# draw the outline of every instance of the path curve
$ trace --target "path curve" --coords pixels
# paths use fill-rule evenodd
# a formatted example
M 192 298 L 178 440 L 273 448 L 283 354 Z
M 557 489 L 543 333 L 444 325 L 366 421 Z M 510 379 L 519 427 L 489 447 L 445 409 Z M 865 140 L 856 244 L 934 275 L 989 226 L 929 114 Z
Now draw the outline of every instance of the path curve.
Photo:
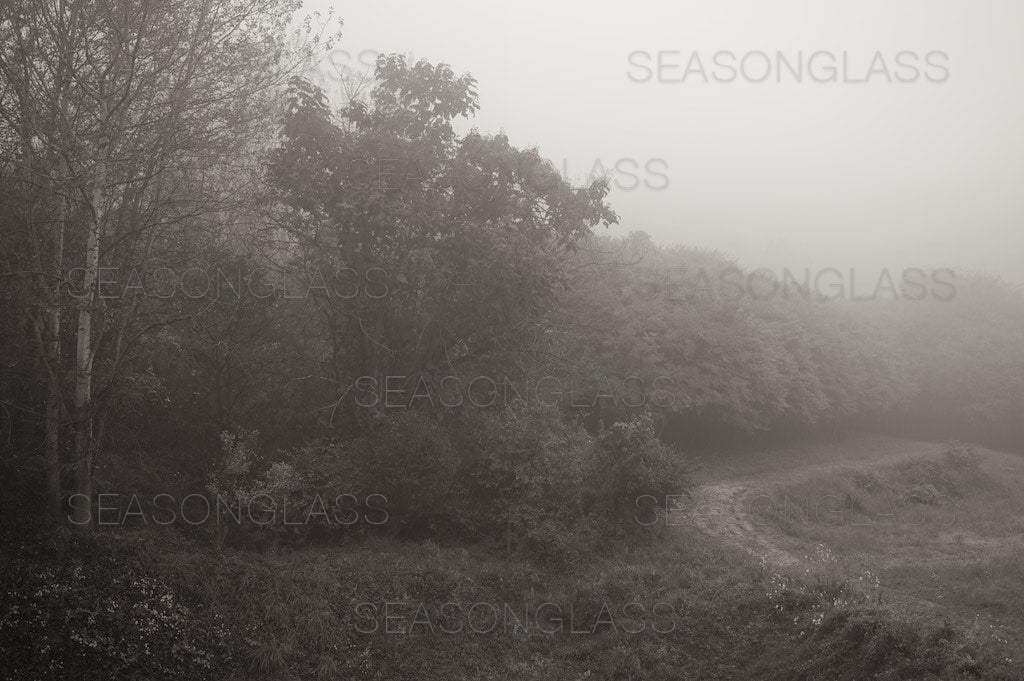
M 749 506 L 747 501 L 753 488 L 749 482 L 733 481 L 708 484 L 698 489 L 693 495 L 692 519 L 694 525 L 709 535 L 723 539 L 759 557 L 763 557 L 770 563 L 783 567 L 794 565 L 799 562 L 797 558 L 781 547 L 777 537 L 763 528 L 755 527 L 747 510 Z
M 787 537 L 766 520 L 757 522 L 750 512 L 755 502 L 777 485 L 794 482 L 832 471 L 864 469 L 890 465 L 921 456 L 904 448 L 894 447 L 891 452 L 857 460 L 834 460 L 801 465 L 758 475 L 708 482 L 695 489 L 684 512 L 690 524 L 705 533 L 746 551 L 776 568 L 813 567 L 813 561 L 806 556 L 808 548 L 795 539 Z M 957 540 L 977 550 L 1001 548 L 1007 550 L 1024 548 L 1024 535 L 1015 542 L 1006 543 L 1005 539 L 995 543 L 962 531 Z M 931 610 L 941 607 L 938 603 L 918 598 L 909 598 L 883 587 L 893 601 L 900 601 L 912 607 Z M 1019 463 L 1019 457 L 1001 452 L 979 448 L 979 452 L 992 460 Z

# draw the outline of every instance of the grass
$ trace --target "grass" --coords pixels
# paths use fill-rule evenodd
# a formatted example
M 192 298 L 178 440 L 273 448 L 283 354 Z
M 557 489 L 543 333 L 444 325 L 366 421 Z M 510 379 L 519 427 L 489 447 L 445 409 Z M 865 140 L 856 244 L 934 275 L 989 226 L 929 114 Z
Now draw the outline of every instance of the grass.
M 1007 478 L 993 471 L 991 462 L 983 466 L 984 456 L 967 447 L 958 447 L 927 457 L 915 457 L 898 463 L 875 467 L 845 467 L 833 469 L 797 481 L 776 485 L 768 494 L 758 496 L 750 502 L 751 513 L 788 535 L 810 543 L 823 542 L 842 553 L 871 552 L 889 554 L 900 546 L 937 553 L 958 553 L 985 542 L 1019 534 L 1024 510 L 1024 502 L 1019 493 L 1020 478 Z M 1019 474 L 1024 473 L 1024 460 L 1015 460 Z
M 921 598 L 941 603 L 946 606 L 989 614 L 993 620 L 1012 623 L 1024 623 L 1024 552 L 1018 549 L 1007 554 L 985 557 L 961 564 L 922 566 L 916 565 L 903 565 L 890 568 L 887 572 L 887 576 L 893 586 Z
M 22 636 L 15 645 L 0 636 L 0 680 L 51 678 L 53 669 L 73 669 L 83 681 L 139 678 L 136 661 L 115 659 L 134 629 L 121 620 L 101 618 L 88 627 L 89 640 L 75 639 L 86 615 L 54 619 L 54 612 L 94 613 L 111 601 L 121 617 L 154 609 L 161 618 L 149 642 L 177 662 L 151 666 L 144 677 L 259 681 L 263 679 L 512 679 L 697 679 L 706 680 L 1021 679 L 1018 641 L 997 621 L 965 615 L 980 609 L 993 617 L 1020 621 L 1024 610 L 1022 555 L 979 556 L 973 562 L 960 555 L 929 564 L 895 563 L 876 573 L 877 546 L 862 549 L 849 540 L 836 552 L 820 539 L 836 540 L 850 528 L 807 522 L 789 530 L 789 540 L 806 547 L 809 568 L 797 571 L 779 569 L 690 527 L 660 528 L 648 544 L 625 546 L 561 567 L 546 567 L 480 547 L 443 547 L 432 543 L 374 539 L 342 546 L 289 551 L 214 550 L 166 530 L 52 540 L 42 546 L 0 550 L 0 588 L 8 597 L 0 607 L 0 635 L 32 626 L 46 636 Z M 784 485 L 775 494 L 857 492 L 860 518 L 898 501 L 906 491 L 926 483 L 948 495 L 968 523 L 960 531 L 990 538 L 1006 531 L 995 515 L 1015 508 L 1014 479 L 1003 461 L 930 457 L 875 470 L 832 473 Z M 878 592 L 897 587 L 909 598 L 941 598 L 942 609 L 923 614 L 882 598 Z M 512 625 L 489 628 L 489 618 L 472 618 L 474 607 L 513 612 Z M 562 630 L 551 632 L 554 619 L 537 617 L 542 604 L 563 617 Z M 875 531 L 864 538 L 898 545 L 898 535 Z M 918 504 L 930 513 L 945 510 L 944 504 Z M 175 606 L 160 609 L 168 595 Z M 369 616 L 360 604 L 376 606 Z M 458 605 L 458 617 L 444 607 Z
M 224 630 L 223 640 L 208 664 L 187 675 L 195 679 L 402 679 L 447 678 L 457 681 L 476 679 L 807 679 L 866 678 L 865 669 L 890 675 L 878 678 L 1013 679 L 1010 664 L 963 631 L 901 620 L 839 577 L 786 575 L 738 550 L 683 527 L 648 546 L 621 549 L 565 569 L 546 569 L 517 559 L 507 560 L 485 549 L 440 547 L 428 541 L 417 543 L 377 540 L 354 546 L 286 552 L 216 551 L 167 534 L 96 538 L 89 547 L 65 546 L 69 569 L 95 575 L 97 585 L 120 579 L 122 570 L 147 575 L 157 593 L 169 592 L 187 615 L 173 635 L 181 638 L 191 631 Z M 466 613 L 477 603 L 526 614 L 527 627 L 488 628 L 488 619 L 477 620 L 477 627 L 449 634 L 457 620 L 446 616 L 443 605 L 455 603 Z M 4 576 L 27 575 L 53 563 L 52 556 L 37 553 L 5 558 Z M 562 630 L 549 634 L 528 618 L 542 603 L 553 604 L 564 619 Z M 62 590 L 60 571 L 47 577 L 68 609 L 93 609 L 87 591 Z M 46 678 L 18 673 L 23 659 L 16 650 L 6 657 L 2 679 Z M 132 679 L 130 674 L 103 671 L 94 657 L 82 679 Z M 373 617 L 359 616 L 359 603 L 391 604 L 387 618 L 380 608 Z M 625 611 L 627 603 L 641 603 L 643 611 Z M 659 616 L 653 606 L 660 603 L 670 608 Z M 911 668 L 921 676 L 894 676 Z M 976 669 L 964 672 L 967 659 Z M 844 677 L 849 669 L 863 675 Z M 102 639 L 112 632 L 93 632 Z
M 1024 650 L 1024 496 L 1024 459 L 957 445 L 927 456 L 917 456 L 891 465 L 836 468 L 796 481 L 776 485 L 751 508 L 764 528 L 775 530 L 792 553 L 807 553 L 820 546 L 835 556 L 836 570 L 851 577 L 868 573 L 879 582 L 882 598 L 896 606 L 914 609 L 918 617 L 934 622 L 961 620 L 980 640 Z
M 880 460 L 890 458 L 896 453 L 903 457 L 928 456 L 935 452 L 935 443 L 868 433 L 860 433 L 835 441 L 824 440 L 806 443 L 781 446 L 758 447 L 752 450 L 749 446 L 710 452 L 695 457 L 701 464 L 700 481 L 714 482 L 720 480 L 753 477 L 763 479 L 787 475 L 792 471 L 826 464 L 871 465 Z

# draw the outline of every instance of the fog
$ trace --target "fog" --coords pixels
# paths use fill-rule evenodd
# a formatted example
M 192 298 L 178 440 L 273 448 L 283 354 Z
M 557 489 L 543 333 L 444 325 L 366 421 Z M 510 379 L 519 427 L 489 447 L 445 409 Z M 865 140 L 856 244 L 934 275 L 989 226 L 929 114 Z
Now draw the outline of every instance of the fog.
M 677 3 L 262 0 L 0 0 L 0 499 L 0 681 L 80 681 L 726 679 L 749 681 L 868 679 L 1024 681 L 1024 275 L 1021 271 L 1023 5 L 925 0 L 837 2 L 727 0 Z
M 1024 64 L 1024 47 L 1018 39 L 1024 6 L 1007 1 L 973 4 L 943 1 L 817 3 L 808 1 L 653 2 L 615 3 L 525 1 L 512 7 L 454 0 L 419 3 L 307 1 L 302 13 L 333 10 L 345 23 L 332 61 L 335 68 L 364 71 L 378 52 L 395 52 L 447 63 L 478 78 L 481 109 L 468 125 L 486 132 L 505 131 L 514 145 L 535 146 L 567 176 L 581 182 L 603 170 L 612 171 L 612 205 L 622 219 L 612 234 L 644 229 L 659 243 L 683 243 L 724 251 L 745 265 L 778 268 L 881 268 L 950 266 L 963 273 L 994 273 L 1015 284 L 1024 281 L 1016 261 L 1023 248 L 1021 184 L 1024 179 L 1024 103 L 1018 78 Z M 779 55 L 787 64 L 804 67 L 801 79 L 777 68 Z M 733 69 L 714 67 L 715 59 Z

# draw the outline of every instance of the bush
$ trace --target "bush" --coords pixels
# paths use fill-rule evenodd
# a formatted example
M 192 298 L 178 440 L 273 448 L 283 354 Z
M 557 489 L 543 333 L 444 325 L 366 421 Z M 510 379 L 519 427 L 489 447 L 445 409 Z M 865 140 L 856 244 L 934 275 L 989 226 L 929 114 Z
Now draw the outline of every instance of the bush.
M 600 537 L 610 537 L 609 524 L 621 527 L 633 521 L 638 496 L 677 494 L 688 487 L 688 464 L 672 449 L 657 440 L 649 415 L 616 425 L 596 438 L 555 410 L 517 405 L 498 410 L 469 410 L 442 418 L 412 409 L 378 421 L 359 437 L 337 443 L 317 441 L 284 453 L 284 461 L 270 466 L 253 489 L 280 494 L 291 518 L 309 518 L 309 522 L 274 527 L 275 536 L 298 542 L 364 534 L 377 529 L 394 536 L 495 543 L 507 550 L 521 550 L 539 563 L 568 567 L 594 548 Z M 343 510 L 356 522 L 340 524 L 328 521 L 335 508 L 324 514 L 311 514 L 318 504 L 331 505 L 344 493 L 352 506 Z M 377 510 L 369 504 L 375 497 Z
M 956 441 L 951 441 L 944 445 L 941 456 L 944 463 L 956 470 L 967 473 L 976 473 L 980 470 L 981 458 L 974 445 L 969 444 Z
M 347 507 L 343 523 L 335 528 L 348 533 L 355 531 L 361 533 L 378 526 L 393 534 L 415 537 L 458 530 L 461 502 L 452 484 L 457 473 L 458 459 L 444 423 L 422 412 L 406 411 L 393 418 L 379 420 L 359 437 L 339 443 L 316 442 L 292 451 L 288 457 L 304 487 L 293 492 L 292 502 L 301 510 L 318 495 L 328 502 L 338 501 L 338 495 L 349 495 L 339 503 Z
M 586 515 L 583 494 L 585 477 L 593 458 L 593 440 L 581 427 L 565 422 L 557 412 L 538 408 L 514 407 L 497 412 L 478 411 L 467 414 L 460 427 L 461 486 L 469 501 L 468 524 L 478 535 L 499 539 L 508 545 L 529 544 L 536 555 L 550 554 L 550 548 L 565 544 L 559 534 L 584 531 L 582 523 Z
M 590 480 L 592 507 L 600 516 L 623 529 L 634 526 L 638 500 L 643 497 L 655 499 L 660 506 L 668 496 L 683 494 L 690 488 L 693 467 L 681 454 L 657 438 L 651 416 L 645 413 L 626 422 L 617 422 L 598 436 L 597 456 Z
M 985 486 L 989 481 L 981 470 L 980 457 L 972 445 L 953 442 L 945 444 L 937 457 L 914 459 L 898 467 L 899 476 L 905 486 L 910 487 L 918 493 L 909 497 L 914 501 L 928 503 L 940 503 L 943 497 L 962 497 L 973 488 Z

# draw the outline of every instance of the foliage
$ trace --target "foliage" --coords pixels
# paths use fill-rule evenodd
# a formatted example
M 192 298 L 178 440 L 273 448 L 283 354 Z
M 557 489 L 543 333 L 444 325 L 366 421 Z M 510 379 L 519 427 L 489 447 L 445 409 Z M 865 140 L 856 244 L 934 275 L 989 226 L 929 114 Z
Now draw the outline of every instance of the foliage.
M 336 443 L 311 443 L 288 452 L 287 459 L 297 481 L 286 501 L 297 517 L 305 516 L 314 502 L 347 493 L 352 503 L 350 517 L 361 521 L 342 526 L 315 522 L 287 532 L 301 540 L 385 532 L 391 535 L 468 543 L 493 543 L 507 550 L 516 549 L 543 563 L 573 564 L 613 535 L 607 531 L 617 525 L 621 535 L 634 529 L 637 497 L 684 493 L 689 485 L 686 460 L 672 448 L 657 441 L 649 417 L 622 424 L 596 439 L 554 410 L 519 406 L 501 410 L 469 410 L 441 419 L 424 411 L 410 411 L 379 421 L 361 437 Z M 367 526 L 376 497 L 378 528 Z
M 4 575 L 4 603 L 0 620 L 0 678 L 18 681 L 33 678 L 77 678 L 85 681 L 105 679 L 221 679 L 232 656 L 227 620 L 205 617 L 184 603 L 166 583 L 150 574 L 131 551 L 78 548 L 77 556 L 65 562 L 48 561 L 42 564 L 20 561 L 7 565 L 14 573 Z
M 691 486 L 692 465 L 673 448 L 659 440 L 655 434 L 653 420 L 650 414 L 643 414 L 625 422 L 618 422 L 599 434 L 597 444 L 597 455 L 593 473 L 590 493 L 594 496 L 593 505 L 608 522 L 619 524 L 622 530 L 635 526 L 639 498 L 654 499 L 658 508 L 665 508 L 666 498 L 686 494 Z

